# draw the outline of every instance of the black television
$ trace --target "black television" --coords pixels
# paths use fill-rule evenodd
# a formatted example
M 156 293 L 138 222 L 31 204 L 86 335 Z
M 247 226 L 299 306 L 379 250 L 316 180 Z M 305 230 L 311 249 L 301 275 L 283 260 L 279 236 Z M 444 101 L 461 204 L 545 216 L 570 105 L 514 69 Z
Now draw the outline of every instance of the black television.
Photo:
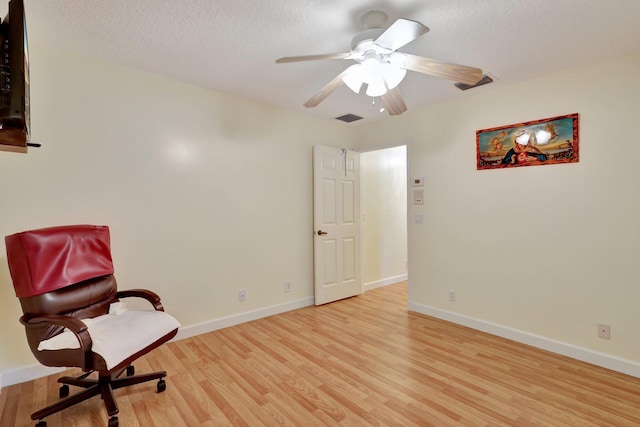
M 10 0 L 8 13 L 0 25 L 0 150 L 26 153 L 29 145 L 30 127 L 29 56 L 25 13 L 23 0 Z

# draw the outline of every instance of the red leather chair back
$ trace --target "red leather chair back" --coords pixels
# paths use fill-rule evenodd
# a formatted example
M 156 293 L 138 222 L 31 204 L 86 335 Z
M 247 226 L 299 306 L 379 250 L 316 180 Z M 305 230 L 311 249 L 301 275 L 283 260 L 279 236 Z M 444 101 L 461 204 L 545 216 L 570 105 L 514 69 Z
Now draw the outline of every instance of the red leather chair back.
M 30 297 L 57 290 L 92 278 L 113 274 L 113 267 L 110 249 L 110 238 L 108 226 L 75 225 L 40 229 L 18 233 L 5 237 L 9 267 L 17 297 Z

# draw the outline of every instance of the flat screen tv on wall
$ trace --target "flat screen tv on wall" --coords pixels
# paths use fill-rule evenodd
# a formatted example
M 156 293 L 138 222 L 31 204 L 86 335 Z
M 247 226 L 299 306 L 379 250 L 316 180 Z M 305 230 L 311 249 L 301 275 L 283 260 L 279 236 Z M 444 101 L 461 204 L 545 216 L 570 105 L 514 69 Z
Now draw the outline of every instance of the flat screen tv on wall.
M 27 152 L 27 147 L 31 145 L 29 141 L 30 132 L 29 83 L 29 57 L 25 13 L 23 0 L 10 0 L 8 13 L 0 25 L 0 150 L 6 151 Z

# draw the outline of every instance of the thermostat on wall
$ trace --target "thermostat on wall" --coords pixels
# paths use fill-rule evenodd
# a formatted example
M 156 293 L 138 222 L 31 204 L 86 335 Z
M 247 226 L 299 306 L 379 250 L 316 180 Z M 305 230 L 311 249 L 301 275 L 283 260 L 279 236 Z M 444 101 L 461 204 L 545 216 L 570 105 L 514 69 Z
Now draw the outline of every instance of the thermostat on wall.
M 414 178 L 412 181 L 412 186 L 423 186 L 424 184 L 424 178 L 422 177 L 418 177 L 420 178 Z
M 413 204 L 416 205 L 420 205 L 424 204 L 424 190 L 422 189 L 414 189 L 413 192 Z

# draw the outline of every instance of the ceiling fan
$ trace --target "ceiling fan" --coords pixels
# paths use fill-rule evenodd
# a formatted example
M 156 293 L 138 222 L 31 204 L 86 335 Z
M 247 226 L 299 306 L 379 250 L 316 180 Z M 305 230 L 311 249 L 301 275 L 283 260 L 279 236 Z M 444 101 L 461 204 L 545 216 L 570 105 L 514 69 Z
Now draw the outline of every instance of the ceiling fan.
M 307 107 L 315 107 L 344 83 L 355 93 L 359 93 L 363 85 L 367 85 L 366 94 L 374 98 L 381 97 L 386 110 L 391 115 L 399 115 L 408 109 L 397 88 L 405 76 L 407 70 L 444 78 L 470 85 L 478 83 L 482 78 L 482 70 L 406 53 L 398 52 L 400 48 L 415 40 L 428 32 L 429 28 L 416 21 L 400 18 L 385 30 L 381 28 L 387 20 L 387 15 L 381 11 L 370 11 L 361 18 L 365 30 L 352 39 L 350 53 L 325 54 L 285 57 L 277 59 L 275 63 L 281 63 L 333 59 L 344 59 L 356 61 L 327 84 L 303 105 Z

